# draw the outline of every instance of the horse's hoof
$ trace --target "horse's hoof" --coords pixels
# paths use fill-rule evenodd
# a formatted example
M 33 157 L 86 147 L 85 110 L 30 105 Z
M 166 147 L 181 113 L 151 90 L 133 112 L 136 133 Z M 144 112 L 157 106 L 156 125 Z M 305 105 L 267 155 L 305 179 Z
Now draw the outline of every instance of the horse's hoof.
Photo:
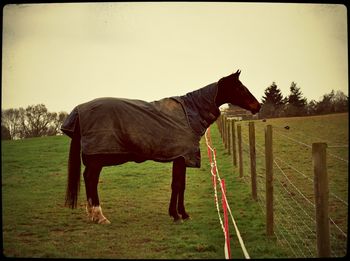
M 175 222 L 180 219 L 181 219 L 177 212 L 175 211 L 170 211 L 169 209 L 169 216 L 172 217 L 173 217 L 174 221 Z
M 191 217 L 187 215 L 187 217 L 182 217 L 182 220 L 187 221 L 191 220 L 192 218 Z
M 179 215 L 177 214 L 173 215 L 170 216 L 174 218 L 173 219 L 174 223 L 181 223 L 182 221 Z
M 181 215 L 183 220 L 188 220 L 192 218 L 186 213 L 185 213 Z
M 98 220 L 98 224 L 111 224 L 111 222 L 106 218 L 104 219 L 103 219 L 99 221 Z
M 174 223 L 177 224 L 181 224 L 183 221 L 181 218 L 175 219 L 174 217 Z

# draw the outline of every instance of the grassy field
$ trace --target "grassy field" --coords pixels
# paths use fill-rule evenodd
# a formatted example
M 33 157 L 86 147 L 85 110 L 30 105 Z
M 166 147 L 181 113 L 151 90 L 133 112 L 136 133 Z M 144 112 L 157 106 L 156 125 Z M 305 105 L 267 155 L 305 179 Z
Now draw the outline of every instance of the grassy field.
M 171 259 L 186 258 L 202 258 L 211 259 L 224 258 L 224 239 L 214 202 L 210 170 L 204 139 L 201 143 L 202 157 L 202 169 L 188 169 L 185 205 L 193 219 L 182 223 L 174 223 L 167 213 L 170 195 L 171 163 L 156 163 L 151 161 L 140 164 L 129 163 L 113 167 L 104 168 L 100 178 L 99 191 L 104 214 L 113 223 L 106 226 L 96 225 L 87 221 L 85 214 L 85 190 L 82 182 L 78 209 L 72 210 L 64 207 L 67 161 L 69 138 L 61 136 L 2 142 L 2 190 L 3 254 L 8 257 L 93 258 L 167 258 Z M 236 170 L 232 166 L 231 158 L 224 149 L 216 124 L 211 127 L 213 144 L 217 151 L 218 164 L 221 177 L 226 179 L 227 197 L 244 241 L 251 258 L 286 257 L 291 256 L 290 250 L 278 241 L 276 237 L 266 238 L 265 231 L 264 214 L 259 204 L 251 199 L 250 188 L 246 178 L 240 179 Z M 296 118 L 269 120 L 266 122 L 281 127 L 286 123 L 308 137 L 319 137 L 338 144 L 348 144 L 347 114 L 330 116 L 338 120 L 331 123 L 327 117 L 317 119 L 312 124 L 313 118 L 308 120 Z M 347 202 L 347 171 L 343 173 L 331 173 L 333 190 Z M 230 222 L 231 248 L 232 258 L 244 258 L 241 250 L 233 227 Z M 288 151 L 290 146 L 278 144 L 278 148 L 285 152 L 278 156 L 286 160 L 294 151 Z M 333 153 L 339 157 L 347 158 L 347 150 L 334 149 Z M 347 210 L 345 220 L 343 214 L 339 214 L 340 223 L 347 227 Z M 264 125 L 257 120 L 257 133 L 262 132 Z M 264 144 L 257 134 L 257 143 Z M 248 161 L 245 170 L 248 174 Z
M 274 175 L 274 198 L 275 236 L 285 249 L 289 250 L 289 256 L 298 257 L 317 257 L 316 245 L 314 193 L 312 156 L 311 143 L 320 142 L 326 142 L 328 146 L 327 151 L 327 167 L 329 186 L 329 209 L 331 240 L 331 256 L 344 256 L 347 250 L 348 190 L 348 113 L 310 117 L 301 117 L 274 119 L 269 119 L 265 122 L 261 121 L 255 121 L 256 137 L 257 165 L 259 204 L 265 213 L 265 168 L 264 145 L 264 132 L 266 125 L 272 125 L 273 133 Z M 248 186 L 251 186 L 250 177 L 249 146 L 248 122 L 237 122 L 242 126 L 244 169 L 244 178 Z

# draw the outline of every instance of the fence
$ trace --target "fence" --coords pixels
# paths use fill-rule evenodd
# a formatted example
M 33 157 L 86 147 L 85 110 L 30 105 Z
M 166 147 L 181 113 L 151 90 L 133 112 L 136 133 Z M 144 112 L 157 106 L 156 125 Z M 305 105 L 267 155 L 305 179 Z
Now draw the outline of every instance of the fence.
M 339 185 L 338 175 L 347 175 L 348 160 L 333 151 L 337 149 L 348 149 L 348 146 L 343 144 L 337 145 L 330 144 L 326 150 L 326 143 L 310 145 L 289 134 L 287 129 L 277 126 L 272 126 L 261 121 L 249 122 L 237 122 L 222 115 L 217 122 L 224 143 L 232 158 L 233 165 L 238 168 L 239 176 L 251 186 L 252 194 L 252 199 L 257 201 L 266 218 L 266 235 L 275 237 L 290 252 L 290 256 L 297 257 L 314 257 L 328 256 L 337 257 L 346 255 L 347 239 L 347 214 L 348 208 L 346 183 Z M 305 133 L 297 132 L 298 136 L 310 139 Z M 333 177 L 330 181 L 327 177 L 327 172 Z M 339 190 L 340 186 L 344 187 L 344 191 Z
M 216 156 L 216 152 L 212 145 L 210 133 L 210 128 L 208 128 L 205 134 L 205 138 L 208 152 L 208 157 L 210 161 L 212 178 L 214 191 L 214 195 L 215 201 L 220 223 L 222 227 L 225 239 L 225 259 L 231 259 L 230 246 L 230 239 L 228 225 L 228 219 L 227 210 L 228 210 L 238 238 L 241 248 L 246 259 L 250 259 L 249 254 L 246 249 L 238 228 L 232 214 L 226 195 L 225 183 L 223 179 L 220 178 L 220 176 L 217 165 Z M 224 214 L 224 224 L 220 214 L 220 210 L 218 202 L 217 183 L 217 179 L 221 188 L 222 200 L 223 203 L 222 206 Z

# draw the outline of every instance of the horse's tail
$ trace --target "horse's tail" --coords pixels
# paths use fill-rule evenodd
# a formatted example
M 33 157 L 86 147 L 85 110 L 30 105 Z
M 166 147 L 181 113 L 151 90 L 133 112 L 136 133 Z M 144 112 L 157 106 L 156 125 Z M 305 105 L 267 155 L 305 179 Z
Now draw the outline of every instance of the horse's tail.
M 75 129 L 71 140 L 69 156 L 68 165 L 68 180 L 65 201 L 65 205 L 73 209 L 77 207 L 77 203 L 80 187 L 81 165 L 81 161 L 80 154 L 81 150 L 80 139 L 80 134 L 79 123 L 77 120 Z

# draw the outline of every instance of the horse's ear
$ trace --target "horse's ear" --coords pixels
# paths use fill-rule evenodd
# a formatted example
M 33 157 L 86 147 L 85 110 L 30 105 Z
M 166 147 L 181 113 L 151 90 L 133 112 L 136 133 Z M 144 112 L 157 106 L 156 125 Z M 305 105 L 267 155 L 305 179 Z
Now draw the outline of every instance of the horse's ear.
M 239 70 L 238 70 L 233 74 L 238 78 L 240 75 L 241 71 Z

